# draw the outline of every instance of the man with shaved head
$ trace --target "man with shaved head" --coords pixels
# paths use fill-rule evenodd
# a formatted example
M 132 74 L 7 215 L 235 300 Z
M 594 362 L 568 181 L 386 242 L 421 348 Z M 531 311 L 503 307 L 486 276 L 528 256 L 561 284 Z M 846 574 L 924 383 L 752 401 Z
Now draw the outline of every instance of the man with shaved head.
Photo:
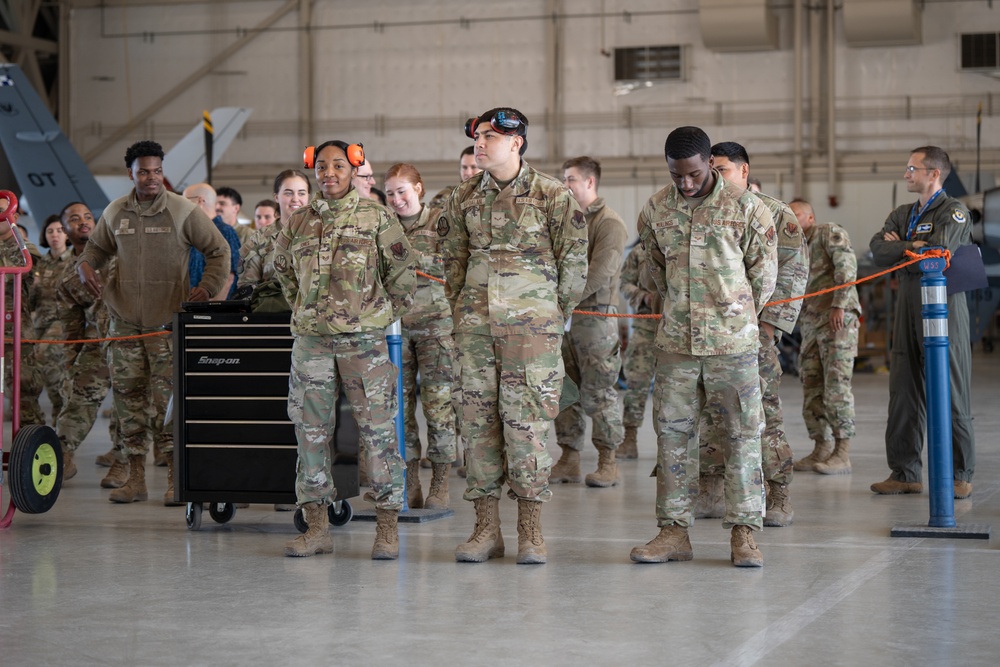
M 207 183 L 197 183 L 186 188 L 183 193 L 184 197 L 198 206 L 213 222 L 230 246 L 230 273 L 224 286 L 217 294 L 211 296 L 211 300 L 220 300 L 227 299 L 235 290 L 236 278 L 240 248 L 240 240 L 235 229 L 226 223 L 221 216 L 215 215 L 217 195 L 213 187 Z M 192 247 L 190 256 L 189 269 L 190 285 L 198 285 L 204 272 L 205 263 L 204 256 L 196 249 Z

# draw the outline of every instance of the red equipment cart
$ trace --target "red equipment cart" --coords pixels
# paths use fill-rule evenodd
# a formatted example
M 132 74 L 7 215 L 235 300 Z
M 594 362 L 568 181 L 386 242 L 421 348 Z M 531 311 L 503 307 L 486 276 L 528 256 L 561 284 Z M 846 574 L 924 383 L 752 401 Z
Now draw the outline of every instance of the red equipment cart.
M 9 451 L 3 451 L 3 437 L 0 429 L 0 456 L 2 460 L 0 471 L 0 508 L 2 508 L 2 485 L 6 480 L 10 497 L 7 508 L 0 520 L 0 530 L 11 526 L 15 509 L 28 513 L 44 513 L 54 505 L 60 492 L 63 474 L 62 450 L 56 433 L 47 425 L 30 425 L 20 428 L 21 301 L 23 275 L 32 269 L 32 261 L 22 238 L 14 232 L 25 265 L 20 267 L 0 267 L 0 313 L 4 315 L 5 330 L 7 320 L 12 323 L 12 353 L 8 355 L 5 336 L 0 336 L 0 424 L 3 424 L 4 408 L 2 394 L 5 390 L 7 373 L 12 373 L 12 443 Z M 0 225 L 8 225 L 13 230 L 17 205 L 17 197 L 11 191 L 0 191 L 0 199 L 9 202 L 6 210 L 0 213 Z M 13 276 L 13 309 L 9 313 L 6 306 L 6 282 L 8 274 Z

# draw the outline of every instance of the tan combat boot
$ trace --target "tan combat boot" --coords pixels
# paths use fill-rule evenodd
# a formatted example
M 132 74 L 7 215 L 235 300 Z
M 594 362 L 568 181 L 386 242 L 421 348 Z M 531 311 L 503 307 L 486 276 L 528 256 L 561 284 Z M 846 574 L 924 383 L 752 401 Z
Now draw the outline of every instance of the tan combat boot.
M 74 460 L 74 451 L 68 450 L 63 446 L 62 456 L 63 458 L 63 476 L 62 480 L 65 482 L 77 475 L 78 470 Z
M 617 485 L 619 482 L 618 470 L 616 460 L 616 450 L 605 447 L 598 447 L 599 460 L 597 470 L 593 473 L 588 474 L 585 479 L 586 485 L 590 487 L 609 487 Z
M 789 485 L 768 481 L 768 490 L 764 525 L 770 527 L 783 527 L 791 524 L 794 517 L 794 512 L 790 504 Z
M 837 439 L 834 451 L 830 457 L 824 461 L 816 463 L 813 468 L 815 472 L 827 475 L 851 474 L 851 464 L 849 459 L 850 443 L 850 439 Z
M 114 489 L 124 486 L 127 482 L 129 478 L 129 468 L 128 463 L 122 461 L 117 458 L 114 458 L 113 464 L 104 478 L 100 481 L 100 487 Z
M 373 546 L 371 558 L 375 560 L 397 560 L 399 548 L 398 529 L 398 510 L 376 509 L 376 538 Z
M 634 459 L 638 459 L 637 446 L 637 427 L 625 427 L 625 436 L 622 443 L 617 450 L 616 455 L 618 460 Z
M 434 463 L 430 488 L 428 495 L 424 502 L 424 507 L 428 509 L 447 509 L 449 504 L 449 478 L 450 464 L 444 463 Z
M 492 496 L 473 499 L 476 515 L 476 522 L 472 534 L 467 542 L 458 546 L 456 550 L 456 562 L 483 562 L 489 559 L 503 557 L 505 550 L 500 526 L 499 507 L 499 499 Z
M 95 462 L 96 465 L 104 467 L 112 467 L 117 459 L 116 455 L 116 451 L 113 446 L 109 451 L 96 457 Z
M 794 462 L 793 467 L 794 471 L 813 471 L 816 464 L 827 460 L 832 455 L 834 448 L 834 443 L 830 441 L 816 440 L 814 450 L 807 456 L 799 460 Z
M 406 463 L 406 483 L 407 503 L 408 509 L 420 509 L 424 507 L 424 499 L 419 475 L 420 465 L 419 459 L 415 459 Z
M 168 454 L 166 459 L 167 461 L 167 489 L 163 498 L 163 504 L 168 507 L 184 505 L 185 503 L 174 500 L 174 458 L 172 454 Z
M 540 518 L 542 503 L 518 498 L 518 545 L 517 564 L 544 564 L 547 560 L 547 549 L 541 531 Z
M 145 480 L 145 455 L 130 455 L 128 459 L 129 467 L 129 478 L 125 485 L 112 491 L 109 495 L 109 501 L 116 503 L 129 503 L 137 501 L 144 501 L 148 499 L 148 492 Z
M 580 468 L 580 452 L 569 447 L 563 447 L 561 456 L 559 460 L 553 467 L 550 473 L 549 482 L 554 483 L 562 482 L 567 483 L 579 483 L 584 480 Z
M 714 518 L 724 518 L 726 513 L 725 502 L 725 481 L 723 475 L 710 475 L 702 474 L 699 479 L 699 492 L 692 503 L 692 512 L 695 519 Z
M 636 547 L 631 550 L 630 559 L 637 563 L 659 563 L 671 561 L 688 561 L 693 559 L 693 551 L 688 534 L 688 529 L 678 525 L 672 524 L 661 527 L 659 534 L 645 545 Z
M 732 528 L 731 537 L 731 562 L 738 567 L 763 567 L 763 557 L 754 540 L 752 527 L 744 525 L 737 525 Z
M 332 553 L 333 549 L 333 540 L 329 530 L 329 520 L 327 506 L 317 502 L 313 502 L 302 505 L 303 515 L 308 527 L 306 532 L 287 543 L 285 547 L 285 555 L 295 557 L 307 557 L 315 554 Z

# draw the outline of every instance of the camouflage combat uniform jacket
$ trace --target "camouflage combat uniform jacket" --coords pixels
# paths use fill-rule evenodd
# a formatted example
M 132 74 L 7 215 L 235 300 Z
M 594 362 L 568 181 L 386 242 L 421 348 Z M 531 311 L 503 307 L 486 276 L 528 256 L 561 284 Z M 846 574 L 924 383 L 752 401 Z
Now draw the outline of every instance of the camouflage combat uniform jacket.
M 716 184 L 712 191 L 694 211 L 674 185 L 670 184 L 652 196 L 640 213 L 636 226 L 653 268 L 653 277 L 664 300 L 663 313 L 656 339 L 656 346 L 665 352 L 696 356 L 736 354 L 758 349 L 758 314 L 774 290 L 777 275 L 776 234 L 770 212 L 755 196 L 728 183 L 716 172 Z
M 239 262 L 237 270 L 237 282 L 238 286 L 250 285 L 254 286 L 271 280 L 274 274 L 273 259 L 273 250 L 274 244 L 281 227 L 280 220 L 275 223 L 253 232 L 246 243 L 241 243 Z
M 775 288 L 770 298 L 772 302 L 803 296 L 809 275 L 809 249 L 803 232 L 794 213 L 786 203 L 762 193 L 754 193 L 769 209 L 776 229 L 778 270 Z M 800 299 L 791 302 L 765 307 L 760 315 L 760 321 L 772 325 L 778 330 L 791 334 L 794 329 L 804 302 Z
M 848 234 L 842 227 L 833 223 L 823 223 L 812 226 L 805 234 L 809 244 L 810 264 L 807 294 L 855 281 L 857 277 L 857 258 L 852 248 Z M 836 291 L 810 298 L 805 300 L 801 314 L 804 322 L 816 327 L 826 326 L 829 320 L 829 312 L 831 308 L 841 308 L 856 315 L 862 314 L 856 286 L 851 286 Z
M 292 310 L 291 330 L 294 335 L 321 336 L 382 330 L 404 315 L 411 307 L 415 285 L 414 262 L 410 245 L 399 222 L 387 209 L 372 201 L 360 199 L 353 188 L 340 200 L 329 200 L 319 197 L 292 214 L 276 237 L 273 260 L 275 275 Z
M 621 273 L 621 291 L 634 312 L 638 314 L 659 314 L 662 310 L 662 299 L 650 270 L 646 251 L 641 244 L 636 244 L 626 258 Z M 658 321 L 650 319 L 636 319 L 631 323 L 635 326 L 641 326 L 656 329 Z M 647 294 L 652 294 L 651 305 L 645 305 L 645 298 Z
M 537 172 L 524 161 L 516 178 L 502 190 L 488 171 L 477 174 L 457 187 L 436 224 L 437 233 L 446 240 L 443 248 L 447 278 L 446 294 L 452 306 L 456 332 L 497 336 L 543 334 L 562 335 L 567 318 L 578 303 L 586 281 L 587 267 L 587 225 L 585 216 L 568 190 L 553 177 Z
M 445 295 L 445 284 L 417 275 L 412 309 L 402 319 L 403 327 L 409 334 L 430 337 L 451 336 L 454 328 L 451 310 Z M 428 205 L 421 208 L 420 216 L 408 226 L 401 221 L 415 257 L 417 269 L 425 274 L 444 280 L 444 262 L 441 248 L 443 241 L 436 231 L 436 218 L 432 217 L 433 211 Z
M 74 263 L 71 247 L 59 256 L 53 256 L 50 251 L 32 266 L 35 279 L 29 302 L 29 306 L 32 316 L 36 338 L 45 338 L 49 336 L 56 338 L 61 337 L 62 329 L 59 323 L 59 306 L 56 298 L 58 287 L 66 273 Z

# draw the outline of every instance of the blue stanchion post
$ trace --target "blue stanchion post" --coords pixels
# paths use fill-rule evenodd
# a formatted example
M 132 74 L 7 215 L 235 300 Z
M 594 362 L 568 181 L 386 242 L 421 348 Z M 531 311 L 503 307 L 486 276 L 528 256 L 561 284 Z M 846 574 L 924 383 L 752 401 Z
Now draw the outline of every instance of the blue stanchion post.
M 390 359 L 397 369 L 396 393 L 397 397 L 397 412 L 395 418 L 395 426 L 398 448 L 405 465 L 406 458 L 404 428 L 404 407 L 402 367 L 402 347 L 401 324 L 400 320 L 396 320 L 387 330 L 386 336 Z M 409 510 L 406 500 L 406 495 L 404 491 L 403 500 L 403 513 Z M 404 464 L 404 483 L 407 482 Z
M 944 274 L 947 260 L 943 257 L 929 257 L 918 262 L 922 273 L 921 290 L 924 354 L 924 368 L 928 425 L 928 478 L 930 494 L 930 527 L 955 528 L 953 471 L 948 315 L 946 281 Z

